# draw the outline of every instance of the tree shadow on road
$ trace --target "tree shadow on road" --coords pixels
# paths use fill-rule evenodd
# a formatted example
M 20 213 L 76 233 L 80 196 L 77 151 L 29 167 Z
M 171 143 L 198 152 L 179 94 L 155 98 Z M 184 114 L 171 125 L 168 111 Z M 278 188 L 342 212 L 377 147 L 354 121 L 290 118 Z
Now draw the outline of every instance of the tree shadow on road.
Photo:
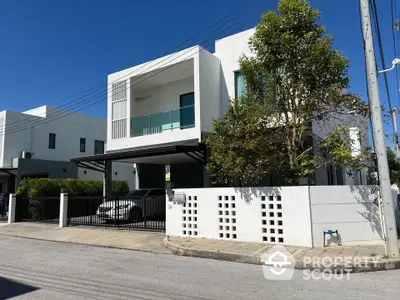
M 38 290 L 40 288 L 33 286 L 29 285 L 9 279 L 0 276 L 0 300 L 9 299 Z

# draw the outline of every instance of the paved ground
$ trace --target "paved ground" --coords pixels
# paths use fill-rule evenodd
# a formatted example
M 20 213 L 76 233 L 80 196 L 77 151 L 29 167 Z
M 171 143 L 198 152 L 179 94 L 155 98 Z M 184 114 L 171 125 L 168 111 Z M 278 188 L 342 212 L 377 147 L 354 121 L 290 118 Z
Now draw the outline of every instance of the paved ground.
M 101 227 L 69 227 L 61 229 L 55 224 L 21 223 L 12 224 L 0 223 L 0 236 L 5 235 L 55 241 L 129 249 L 168 254 L 173 253 L 181 255 L 248 263 L 259 264 L 263 254 L 274 246 L 270 244 L 244 243 L 229 241 L 173 237 L 165 238 L 165 233 L 131 230 L 105 229 Z M 368 271 L 385 269 L 400 268 L 400 260 L 392 261 L 389 265 L 386 260 L 382 260 L 384 253 L 383 245 L 366 245 L 362 246 L 331 247 L 314 249 L 294 247 L 286 247 L 287 251 L 294 256 L 296 262 L 295 266 L 300 269 L 306 268 L 313 269 L 322 267 L 326 268 L 330 258 L 330 265 L 336 269 L 350 269 L 354 272 L 361 271 Z M 339 257 L 353 260 L 359 258 L 364 259 L 356 264 L 348 263 L 342 267 Z M 322 259 L 329 259 L 324 261 L 324 266 L 322 266 Z
M 324 269 L 328 268 L 337 269 L 350 269 L 354 272 L 382 270 L 400 268 L 400 259 L 390 260 L 385 259 L 385 252 L 383 244 L 372 244 L 370 245 L 334 246 L 323 248 L 306 248 L 285 246 L 284 250 L 287 256 L 291 255 L 294 259 L 296 268 L 301 269 Z M 270 254 L 276 252 L 275 245 L 271 244 L 237 242 L 233 241 L 202 239 L 175 237 L 166 237 L 164 240 L 166 247 L 171 250 L 174 254 L 197 257 L 210 258 L 221 260 L 259 264 L 266 260 L 267 254 L 270 250 Z
M 0 235 L 6 235 L 10 236 L 23 237 L 53 241 L 65 242 L 92 245 L 121 248 L 162 253 L 172 253 L 163 245 L 163 239 L 166 233 L 156 232 L 138 231 L 128 230 L 108 229 L 92 227 L 68 227 L 60 229 L 56 224 L 22 223 L 17 223 L 10 225 L 4 223 L 0 223 Z
M 377 299 L 398 299 L 400 291 L 400 270 L 380 272 L 352 274 L 350 280 L 312 281 L 304 280 L 301 271 L 296 271 L 294 279 L 290 281 L 269 281 L 265 280 L 260 266 L 184 257 L 71 244 L 65 244 L 43 241 L 2 236 L 0 240 L 1 257 L 0 262 L 0 299 L 133 299 L 148 300 L 155 299 L 178 300 L 202 300 L 219 299 L 224 300 L 263 299 L 317 300 L 324 299 L 368 300 Z

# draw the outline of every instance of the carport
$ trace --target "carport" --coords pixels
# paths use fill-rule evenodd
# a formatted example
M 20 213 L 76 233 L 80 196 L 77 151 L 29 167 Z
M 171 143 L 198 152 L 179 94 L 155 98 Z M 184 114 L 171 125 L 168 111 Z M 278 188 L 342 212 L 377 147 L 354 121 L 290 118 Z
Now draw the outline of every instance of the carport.
M 82 157 L 77 157 L 70 159 L 79 167 L 84 168 L 104 173 L 104 197 L 111 197 L 112 172 L 112 162 L 119 162 L 152 165 L 161 165 L 165 170 L 165 166 L 169 166 L 180 165 L 185 166 L 189 163 L 195 163 L 203 169 L 207 159 L 207 153 L 205 143 L 195 143 L 171 143 L 146 147 L 141 147 L 131 148 L 114 151 L 110 151 L 105 154 L 94 155 Z M 174 177 L 173 175 L 171 178 L 171 185 L 174 186 Z M 186 169 L 188 168 L 180 168 L 180 170 Z M 178 181 L 179 176 L 175 176 Z M 201 186 L 192 186 L 196 188 Z M 165 183 L 165 172 L 164 175 L 163 173 Z M 204 182 L 204 178 L 202 178 L 202 182 Z M 184 177 L 188 176 L 180 176 Z
M 15 184 L 18 170 L 17 168 L 9 167 L 2 167 L 4 168 L 0 168 L 0 193 L 6 192 L 11 193 L 15 192 Z

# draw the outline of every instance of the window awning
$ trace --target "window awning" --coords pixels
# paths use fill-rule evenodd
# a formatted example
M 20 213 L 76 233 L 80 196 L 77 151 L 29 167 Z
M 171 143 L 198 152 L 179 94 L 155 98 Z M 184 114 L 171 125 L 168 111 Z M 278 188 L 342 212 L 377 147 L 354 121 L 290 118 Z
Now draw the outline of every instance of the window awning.
M 105 154 L 94 155 L 82 157 L 76 157 L 70 160 L 80 167 L 101 172 L 105 172 L 105 162 L 110 161 L 130 163 L 138 163 L 173 164 L 172 163 L 190 159 L 189 160 L 203 164 L 206 164 L 206 148 L 204 143 L 199 143 L 187 145 L 188 144 L 170 143 L 150 147 L 132 148 L 109 152 Z

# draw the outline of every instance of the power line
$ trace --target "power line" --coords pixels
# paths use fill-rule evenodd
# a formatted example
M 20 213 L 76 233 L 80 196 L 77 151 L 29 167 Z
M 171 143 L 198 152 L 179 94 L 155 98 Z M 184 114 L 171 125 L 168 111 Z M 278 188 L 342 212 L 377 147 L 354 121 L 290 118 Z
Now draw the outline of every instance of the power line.
M 399 42 L 397 38 L 396 40 L 396 33 L 400 29 L 396 28 L 396 20 L 395 16 L 399 15 L 398 14 L 397 11 L 396 0 L 392 0 L 391 3 L 391 8 L 392 28 L 392 34 L 394 53 L 394 57 L 396 58 L 400 56 L 398 56 Z M 396 75 L 397 101 L 397 106 L 400 106 L 400 94 L 399 77 L 400 79 L 399 72 L 399 68 L 396 68 L 395 73 L 396 71 Z
M 380 56 L 381 64 L 383 69 L 386 69 L 386 66 L 384 54 L 384 50 L 381 36 L 379 19 L 378 16 L 376 2 L 375 0 L 369 0 L 371 5 L 372 16 L 374 21 L 374 25 L 375 25 L 377 39 Z M 387 97 L 389 108 L 391 112 L 392 110 L 392 106 L 389 88 L 387 77 L 387 73 L 383 73 L 384 76 L 385 86 Z
M 375 0 L 369 0 L 371 7 L 372 16 L 374 20 L 377 35 L 376 33 L 378 44 L 378 48 L 380 53 L 380 57 L 382 68 L 386 70 L 386 66 L 385 62 L 384 51 L 381 35 L 380 29 L 380 25 L 378 15 L 377 9 L 376 2 Z M 383 73 L 387 98 L 390 114 L 392 120 L 392 124 L 394 135 L 395 142 L 396 146 L 396 149 L 399 149 L 399 140 L 397 132 L 397 118 L 392 114 L 396 115 L 393 109 L 390 94 L 387 76 L 387 72 Z
M 29 124 L 25 124 L 25 125 L 29 125 L 25 128 L 21 128 L 17 130 L 14 130 L 18 128 L 7 129 L 5 132 L 8 133 L 16 133 L 20 131 L 22 131 L 30 127 L 34 127 L 54 121 L 67 116 L 73 113 L 74 112 L 66 111 L 62 111 L 58 113 L 57 113 L 52 117 L 57 116 L 59 117 L 49 120 L 50 119 L 41 120 L 40 119 L 39 124 L 34 125 L 35 122 Z M 155 74 L 149 74 L 152 76 L 147 77 L 133 85 L 131 86 L 134 86 L 150 78 L 155 76 L 173 66 L 171 65 L 161 70 Z M 86 108 L 94 105 L 107 99 L 108 98 L 106 98 L 87 105 L 79 109 L 78 111 L 82 110 Z M 83 101 L 82 100 L 80 104 L 78 103 L 76 107 L 79 107 L 88 103 L 83 103 Z M 95 99 L 101 96 L 101 95 L 97 95 L 99 96 L 92 97 L 90 101 L 97 100 Z M 229 29 L 238 24 L 236 23 L 226 28 L 225 29 L 225 30 Z M 172 60 L 174 60 L 182 56 L 188 52 L 186 52 L 175 58 Z M 213 39 L 212 41 L 208 46 L 212 45 L 215 41 Z M 103 96 L 107 96 L 108 90 L 103 94 Z M 205 48 L 201 48 L 200 53 Z M 245 27 L 242 24 L 241 28 Z M 113 81 L 115 82 L 122 79 L 117 79 L 119 80 Z M 170 62 L 165 63 L 169 65 Z M 129 75 L 130 74 L 123 76 L 125 77 Z M 187 50 L 190 51 L 194 49 L 192 49 Z M 162 66 L 158 68 L 162 68 L 164 66 Z
M 107 95 L 108 91 L 107 89 L 106 91 L 91 97 L 90 99 L 84 99 L 91 101 L 96 100 L 97 97 L 103 96 Z M 148 77 L 136 83 L 137 84 L 138 84 L 156 75 L 165 70 L 162 70 L 156 74 L 148 76 L 148 73 L 144 75 Z M 54 114 L 53 117 L 58 116 L 65 114 L 66 115 L 70 114 L 70 112 L 63 111 Z M 172 60 L 173 61 L 178 58 L 194 50 L 193 48 L 188 50 Z M 20 130 L 14 130 L 18 127 L 20 128 L 21 126 L 14 126 L 14 128 L 9 129 L 5 131 L 8 132 L 16 132 Z M 76 104 L 73 108 L 81 107 L 82 105 L 87 104 L 82 101 L 81 102 Z M 97 101 L 94 103 L 81 108 L 80 110 L 93 105 L 99 102 L 106 100 L 107 99 L 103 99 L 99 101 Z M 236 23 L 226 28 L 225 27 L 225 31 L 230 28 L 231 28 L 238 23 Z M 171 62 L 170 60 L 163 65 L 158 68 L 162 68 L 165 65 Z M 39 123 L 41 124 L 48 123 L 41 120 L 40 120 Z M 36 120 L 27 125 L 32 125 L 36 123 Z M 215 42 L 212 40 L 211 44 L 208 45 L 211 45 Z M 129 74 L 122 77 L 121 78 L 123 78 L 129 75 Z M 27 128 L 22 128 L 23 131 Z M 119 79 L 115 80 L 117 81 L 121 79 L 119 77 Z M 162 60 L 164 61 L 168 59 L 169 58 Z M 45 120 L 49 122 L 49 119 Z M 26 125 L 28 124 L 23 124 Z
M 138 68 L 106 85 L 98 88 L 94 88 L 87 91 L 81 96 L 74 100 L 70 101 L 63 105 L 50 110 L 46 113 L 56 112 L 57 113 L 60 109 L 69 110 L 73 109 L 76 105 L 86 101 L 85 97 L 87 97 L 94 93 L 100 92 L 101 90 L 110 86 L 114 83 L 119 81 L 128 76 L 142 69 L 150 64 L 154 63 L 154 61 L 151 61 L 144 64 Z M 210 29 L 224 21 L 224 20 L 228 19 L 236 13 L 243 14 L 251 9 L 255 8 L 259 3 L 255 2 L 250 8 L 242 12 L 240 12 L 243 8 L 247 7 L 248 3 L 236 9 L 222 18 L 218 20 L 218 21 L 202 30 L 194 36 L 185 40 L 185 41 L 180 44 L 164 54 L 163 56 L 167 55 L 183 46 L 188 42 L 208 31 Z M 15 129 L 19 127 L 29 120 L 33 120 L 34 123 L 38 121 L 36 117 L 40 117 L 40 114 L 34 117 L 33 115 L 18 121 L 12 123 L 11 127 L 7 127 L 10 129 Z M 148 69 L 154 68 L 168 58 L 166 58 L 162 61 L 158 62 L 154 65 L 143 71 L 140 73 L 145 73 Z M 211 32 L 215 32 L 220 29 L 227 25 L 224 24 Z M 239 16 L 237 15 L 230 20 L 226 23 L 228 24 L 234 20 Z M 197 44 L 200 44 L 199 40 L 196 40 Z M 0 135 L 2 132 L 0 129 Z M 72 104 L 76 102 L 76 104 Z

